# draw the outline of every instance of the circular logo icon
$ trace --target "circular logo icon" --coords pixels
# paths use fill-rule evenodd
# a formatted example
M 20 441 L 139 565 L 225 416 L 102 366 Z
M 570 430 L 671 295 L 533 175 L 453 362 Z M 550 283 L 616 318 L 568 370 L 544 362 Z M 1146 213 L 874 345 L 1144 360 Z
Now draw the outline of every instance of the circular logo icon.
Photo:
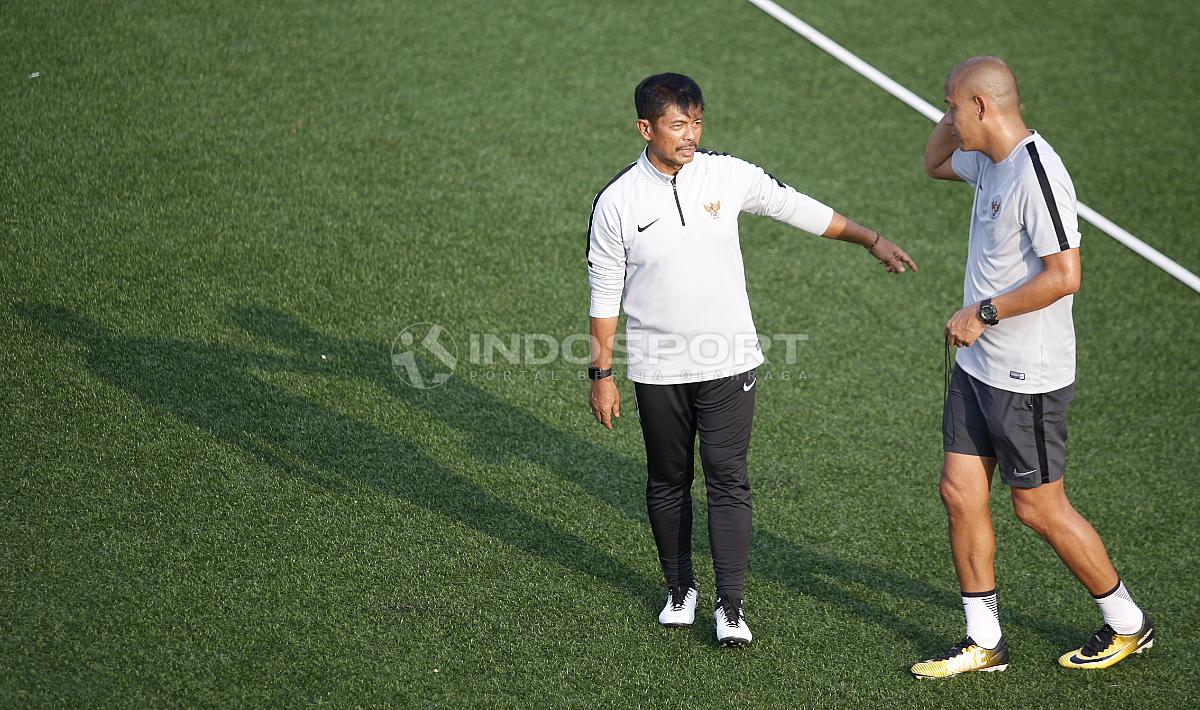
M 394 372 L 407 384 L 418 389 L 431 389 L 441 386 L 451 378 L 457 364 L 457 345 L 452 335 L 438 324 L 429 322 L 418 322 L 406 327 L 391 344 L 391 360 Z

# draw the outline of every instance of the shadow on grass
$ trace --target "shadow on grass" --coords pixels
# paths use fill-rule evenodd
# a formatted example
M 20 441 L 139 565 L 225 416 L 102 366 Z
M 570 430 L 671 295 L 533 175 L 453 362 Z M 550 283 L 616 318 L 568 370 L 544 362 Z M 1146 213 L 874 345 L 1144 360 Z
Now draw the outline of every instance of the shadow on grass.
M 88 368 L 97 376 L 284 471 L 335 491 L 346 489 L 343 480 L 354 480 L 455 520 L 489 536 L 627 592 L 651 611 L 657 611 L 663 592 L 661 583 L 631 569 L 610 551 L 599 550 L 584 541 L 489 494 L 474 483 L 429 459 L 417 442 L 332 411 L 256 377 L 254 370 L 368 379 L 409 404 L 419 406 L 465 437 L 462 445 L 482 464 L 499 464 L 516 459 L 529 461 L 574 483 L 633 520 L 645 522 L 643 463 L 619 456 L 599 444 L 558 430 L 457 377 L 435 390 L 414 390 L 393 375 L 381 344 L 329 338 L 287 314 L 263 308 L 242 308 L 231 316 L 240 328 L 289 350 L 293 355 L 280 356 L 197 342 L 123 336 L 86 317 L 58 306 L 20 305 L 17 312 L 45 332 L 86 347 Z M 959 610 L 958 598 L 898 572 L 828 556 L 792 543 L 768 531 L 756 530 L 751 571 L 755 577 L 772 581 L 861 618 L 911 642 L 920 652 L 938 653 L 959 639 L 948 639 L 919 622 L 905 619 L 827 580 L 851 582 L 938 607 Z M 1005 617 L 1062 645 L 1073 640 L 1079 630 L 1015 611 Z M 711 638 L 707 624 L 698 624 L 692 632 Z M 332 356 L 326 364 L 317 359 L 319 352 Z
M 86 347 L 86 364 L 93 374 L 148 403 L 176 416 L 290 474 L 335 491 L 346 491 L 348 481 L 356 481 L 457 521 L 487 535 L 588 576 L 592 576 L 647 602 L 660 596 L 655 582 L 606 553 L 493 496 L 466 478 L 444 468 L 426 456 L 416 442 L 336 412 L 260 379 L 253 371 L 319 372 L 336 376 L 349 374 L 345 368 L 322 367 L 316 358 L 282 357 L 210 344 L 159 338 L 125 337 L 88 318 L 60 307 L 38 305 L 17 307 L 18 312 L 43 331 Z M 357 363 L 359 375 L 368 372 L 368 362 L 378 371 L 381 354 L 378 346 L 329 342 L 309 343 L 295 341 L 288 343 L 308 353 L 333 353 Z M 302 336 L 301 330 L 275 330 L 275 336 Z M 493 416 L 504 416 L 503 410 L 492 409 Z M 281 328 L 287 321 L 275 318 Z

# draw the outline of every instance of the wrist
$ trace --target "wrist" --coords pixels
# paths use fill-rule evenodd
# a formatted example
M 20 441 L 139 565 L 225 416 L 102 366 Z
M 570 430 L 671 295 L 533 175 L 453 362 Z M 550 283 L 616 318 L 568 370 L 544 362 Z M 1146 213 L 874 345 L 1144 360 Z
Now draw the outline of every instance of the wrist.
M 588 377 L 594 384 L 604 380 L 611 380 L 613 371 L 612 370 L 611 365 L 607 367 L 598 367 L 593 365 L 588 368 Z
M 865 243 L 861 245 L 869 251 L 873 250 L 879 242 L 881 238 L 881 234 L 877 231 L 871 230 L 874 235 L 874 239 L 869 239 L 869 243 Z
M 980 302 L 975 309 L 975 316 L 984 326 L 991 326 L 995 325 L 999 322 L 997 309 L 992 303 L 992 298 L 987 298 Z

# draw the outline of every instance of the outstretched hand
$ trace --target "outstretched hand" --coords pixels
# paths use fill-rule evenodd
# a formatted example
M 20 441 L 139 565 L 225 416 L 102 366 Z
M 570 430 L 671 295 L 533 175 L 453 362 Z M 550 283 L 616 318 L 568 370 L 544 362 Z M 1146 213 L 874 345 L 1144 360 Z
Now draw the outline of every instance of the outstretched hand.
M 902 273 L 906 271 L 906 266 L 917 272 L 918 267 L 908 254 L 897 245 L 887 239 L 880 236 L 873 246 L 869 248 L 869 252 L 884 266 L 886 271 L 890 273 Z

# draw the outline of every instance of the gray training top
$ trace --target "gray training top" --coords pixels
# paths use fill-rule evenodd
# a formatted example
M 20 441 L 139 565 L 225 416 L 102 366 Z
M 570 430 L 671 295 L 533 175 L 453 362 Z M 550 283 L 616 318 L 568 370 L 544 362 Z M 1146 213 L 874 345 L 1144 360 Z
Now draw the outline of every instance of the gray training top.
M 951 160 L 954 172 L 974 187 L 974 192 L 963 300 L 964 307 L 1012 291 L 1044 270 L 1043 257 L 1080 246 L 1074 185 L 1057 152 L 1034 131 L 997 164 L 981 152 L 956 150 Z M 1069 295 L 1040 310 L 1004 319 L 989 328 L 969 347 L 957 350 L 957 365 L 978 380 L 999 389 L 1028 394 L 1051 392 L 1075 382 L 1075 337 L 1072 315 L 1073 296 Z

